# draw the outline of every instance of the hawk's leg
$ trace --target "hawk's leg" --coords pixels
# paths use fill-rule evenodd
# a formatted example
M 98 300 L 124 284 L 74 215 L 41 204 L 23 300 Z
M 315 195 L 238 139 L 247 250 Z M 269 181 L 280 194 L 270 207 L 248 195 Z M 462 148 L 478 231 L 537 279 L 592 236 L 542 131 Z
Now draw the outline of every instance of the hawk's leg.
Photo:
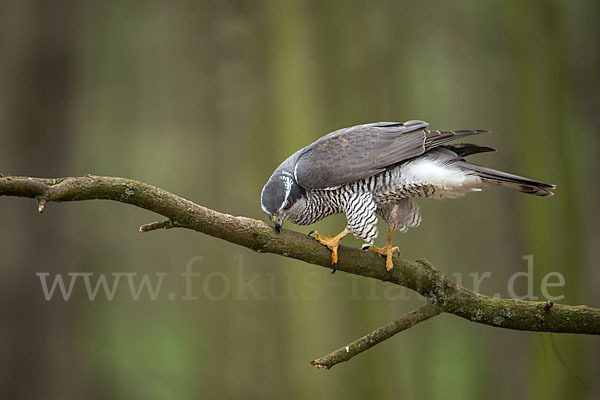
M 332 252 L 332 265 L 333 267 L 331 273 L 332 274 L 336 272 L 338 260 L 338 248 L 340 240 L 350 232 L 345 229 L 343 231 L 334 237 L 321 235 L 318 231 L 314 231 L 308 234 L 310 235 L 314 235 L 313 237 L 321 244 L 329 248 Z
M 393 261 L 392 257 L 394 253 L 399 253 L 399 247 L 392 247 L 392 242 L 394 231 L 389 229 L 385 246 L 381 248 L 374 246 L 369 246 L 368 251 L 374 252 L 381 255 L 386 257 L 386 269 L 388 272 L 387 276 L 385 280 L 390 280 L 393 275 Z

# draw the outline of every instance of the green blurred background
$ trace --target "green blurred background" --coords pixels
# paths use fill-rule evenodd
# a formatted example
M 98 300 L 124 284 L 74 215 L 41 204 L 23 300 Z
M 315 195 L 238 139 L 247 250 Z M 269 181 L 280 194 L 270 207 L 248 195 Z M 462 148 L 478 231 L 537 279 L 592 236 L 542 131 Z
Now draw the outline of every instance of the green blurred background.
M 492 273 L 478 288 L 483 294 L 508 296 L 507 283 L 513 274 L 528 268 L 523 256 L 534 255 L 534 294 L 539 296 L 543 275 L 554 270 L 565 276 L 565 287 L 549 289 L 552 295 L 564 295 L 563 303 L 600 306 L 599 240 L 600 4 L 596 1 L 157 1 L 4 1 L 0 1 L 0 173 L 49 177 L 91 174 L 129 177 L 152 184 L 219 211 L 265 219 L 259 205 L 260 190 L 274 168 L 292 152 L 331 130 L 366 122 L 424 119 L 435 129 L 488 129 L 495 132 L 473 140 L 501 151 L 474 157 L 474 161 L 559 185 L 555 197 L 541 198 L 493 189 L 455 201 L 422 200 L 423 225 L 395 238 L 406 259 L 425 257 L 472 289 L 474 274 Z M 1 198 L 0 207 L 0 399 L 326 398 L 479 399 L 597 399 L 600 374 L 600 344 L 595 336 L 553 335 L 566 368 L 554 352 L 549 334 L 518 332 L 482 326 L 451 316 L 441 316 L 412 328 L 331 371 L 316 370 L 308 363 L 423 303 L 415 293 L 369 279 L 349 276 L 274 255 L 263 255 L 184 229 L 139 234 L 137 227 L 158 217 L 143 210 L 112 202 L 51 203 L 40 216 L 33 200 Z M 145 292 L 134 302 L 124 279 L 111 302 L 101 293 L 91 302 L 79 280 L 69 300 L 45 300 L 37 273 L 62 274 L 84 272 L 107 275 L 123 272 L 142 274 L 168 273 L 155 302 Z M 195 300 L 183 300 L 185 266 L 198 255 L 204 259 L 193 263 Z M 318 223 L 320 230 L 333 233 L 345 226 L 342 215 Z M 516 292 L 523 295 L 528 287 L 521 278 Z M 288 229 L 310 230 L 287 224 Z

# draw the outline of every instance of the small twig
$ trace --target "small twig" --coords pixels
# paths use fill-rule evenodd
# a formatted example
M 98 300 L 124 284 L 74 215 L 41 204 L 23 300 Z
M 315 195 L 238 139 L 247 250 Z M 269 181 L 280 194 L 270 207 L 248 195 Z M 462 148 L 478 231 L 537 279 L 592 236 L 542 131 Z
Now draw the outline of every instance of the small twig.
M 341 348 L 321 358 L 311 361 L 311 365 L 324 369 L 329 369 L 342 362 L 347 361 L 355 356 L 400 332 L 410 328 L 415 325 L 439 314 L 443 311 L 439 306 L 428 304 L 413 311 L 399 319 L 385 325 Z
M 37 196 L 36 199 L 37 199 L 38 207 L 38 211 L 39 213 L 43 213 L 44 212 L 47 201 L 47 199 L 43 196 Z
M 140 226 L 139 231 L 142 232 L 146 232 L 159 229 L 169 229 L 177 227 L 181 227 L 180 226 L 177 222 L 178 221 L 169 220 L 166 220 L 162 221 L 158 221 Z

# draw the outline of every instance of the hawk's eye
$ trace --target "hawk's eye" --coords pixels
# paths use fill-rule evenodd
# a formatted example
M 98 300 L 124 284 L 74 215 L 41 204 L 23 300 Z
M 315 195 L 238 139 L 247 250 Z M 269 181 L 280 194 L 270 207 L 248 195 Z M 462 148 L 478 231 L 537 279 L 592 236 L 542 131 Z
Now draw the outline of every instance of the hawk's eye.
M 292 204 L 290 200 L 287 200 L 283 208 L 284 209 L 288 209 L 290 208 Z

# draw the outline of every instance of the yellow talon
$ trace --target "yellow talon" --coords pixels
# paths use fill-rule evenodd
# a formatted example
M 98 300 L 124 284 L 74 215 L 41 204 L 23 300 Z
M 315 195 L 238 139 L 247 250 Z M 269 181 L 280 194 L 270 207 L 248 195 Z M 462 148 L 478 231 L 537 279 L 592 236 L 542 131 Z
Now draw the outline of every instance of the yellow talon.
M 337 268 L 338 258 L 338 249 L 340 240 L 344 237 L 349 233 L 345 228 L 344 230 L 333 238 L 330 234 L 329 237 L 322 235 L 317 231 L 313 231 L 314 238 L 321 244 L 329 248 L 332 252 L 332 262 L 333 268 L 331 273 L 334 274 Z
M 392 240 L 394 231 L 389 231 L 385 246 L 382 248 L 374 246 L 369 246 L 368 251 L 374 252 L 381 255 L 386 257 L 386 270 L 388 273 L 387 280 L 391 279 L 393 272 L 393 257 L 392 259 L 394 253 L 399 253 L 399 247 L 392 247 Z

